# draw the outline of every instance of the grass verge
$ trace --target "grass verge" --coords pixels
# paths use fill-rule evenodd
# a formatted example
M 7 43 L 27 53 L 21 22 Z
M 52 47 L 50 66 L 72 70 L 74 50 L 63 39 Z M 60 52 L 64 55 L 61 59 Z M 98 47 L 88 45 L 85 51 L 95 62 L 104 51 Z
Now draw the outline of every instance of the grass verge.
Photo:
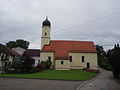
M 45 70 L 45 71 L 33 73 L 23 74 L 0 74 L 0 77 L 11 77 L 26 78 L 33 78 L 48 79 L 52 79 L 67 80 L 88 80 L 96 76 L 98 74 L 96 73 L 88 72 L 81 70 Z

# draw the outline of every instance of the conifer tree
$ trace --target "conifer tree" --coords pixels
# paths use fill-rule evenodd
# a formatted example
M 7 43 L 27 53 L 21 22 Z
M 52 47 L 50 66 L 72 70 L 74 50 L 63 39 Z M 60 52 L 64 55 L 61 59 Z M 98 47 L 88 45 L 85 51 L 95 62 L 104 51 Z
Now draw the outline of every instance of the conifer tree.
M 112 49 L 109 56 L 109 60 L 112 67 L 113 76 L 116 78 L 119 78 L 120 72 L 120 49 L 119 44 L 115 44 L 113 51 Z

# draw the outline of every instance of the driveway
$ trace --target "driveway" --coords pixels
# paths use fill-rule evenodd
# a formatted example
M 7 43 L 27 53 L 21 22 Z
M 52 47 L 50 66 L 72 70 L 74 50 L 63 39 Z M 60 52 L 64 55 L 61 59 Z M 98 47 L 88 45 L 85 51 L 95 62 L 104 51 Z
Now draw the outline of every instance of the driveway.
M 47 80 L 33 79 L 25 79 L 11 78 L 0 78 L 0 90 L 76 90 L 77 88 L 83 81 L 64 81 L 60 80 L 62 81 L 58 80 Z
M 107 71 L 102 69 L 100 74 L 95 78 L 89 81 L 80 88 L 78 89 L 81 90 L 120 90 L 120 80 L 114 80 L 113 76 L 111 71 Z

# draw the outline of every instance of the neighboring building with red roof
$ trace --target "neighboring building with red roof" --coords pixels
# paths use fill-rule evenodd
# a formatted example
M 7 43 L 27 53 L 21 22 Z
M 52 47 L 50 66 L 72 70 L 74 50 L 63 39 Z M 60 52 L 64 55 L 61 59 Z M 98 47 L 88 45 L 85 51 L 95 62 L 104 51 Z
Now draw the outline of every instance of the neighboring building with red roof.
M 26 50 L 22 55 L 23 57 L 27 57 L 27 56 L 34 61 L 33 67 L 34 66 L 38 66 L 36 65 L 40 64 L 40 49 L 26 49 Z
M 50 22 L 47 18 L 45 19 L 47 20 L 43 21 L 41 42 L 41 46 L 40 59 L 42 61 L 51 60 L 52 62 L 52 67 L 57 70 L 63 70 L 76 69 L 89 68 L 94 69 L 98 69 L 97 56 L 97 52 L 95 47 L 94 42 L 90 41 L 73 41 L 57 40 L 50 40 L 50 32 L 51 26 Z

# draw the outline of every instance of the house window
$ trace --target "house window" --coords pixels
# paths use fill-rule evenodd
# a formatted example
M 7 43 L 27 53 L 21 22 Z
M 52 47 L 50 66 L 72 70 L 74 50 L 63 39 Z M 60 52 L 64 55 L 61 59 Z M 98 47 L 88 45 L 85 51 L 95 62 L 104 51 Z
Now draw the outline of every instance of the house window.
M 35 63 L 35 59 L 31 59 L 33 63 L 34 66 Z
M 64 61 L 61 61 L 61 64 L 64 64 Z
M 47 35 L 46 31 L 45 33 L 45 37 Z
M 69 59 L 71 63 L 72 61 L 72 56 L 69 56 Z
M 84 56 L 82 56 L 82 62 L 86 62 L 84 60 Z
M 48 60 L 51 60 L 51 58 L 52 57 L 48 56 Z
M 40 64 L 40 60 L 38 60 L 38 64 Z

